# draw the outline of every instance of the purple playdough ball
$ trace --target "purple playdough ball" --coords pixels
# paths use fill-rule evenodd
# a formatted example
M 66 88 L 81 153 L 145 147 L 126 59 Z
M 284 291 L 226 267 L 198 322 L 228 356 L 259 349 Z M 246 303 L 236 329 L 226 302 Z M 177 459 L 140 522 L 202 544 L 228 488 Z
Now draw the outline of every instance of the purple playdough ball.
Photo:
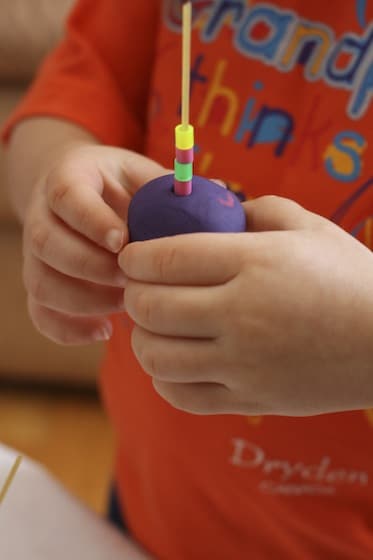
M 242 232 L 246 230 L 246 218 L 242 205 L 236 196 L 215 183 L 201 177 L 193 176 L 193 193 L 189 196 L 177 196 L 173 190 L 174 175 L 170 174 L 151 181 L 142 187 L 133 198 L 129 207 L 128 222 L 131 241 L 141 241 L 180 234 L 203 232 Z

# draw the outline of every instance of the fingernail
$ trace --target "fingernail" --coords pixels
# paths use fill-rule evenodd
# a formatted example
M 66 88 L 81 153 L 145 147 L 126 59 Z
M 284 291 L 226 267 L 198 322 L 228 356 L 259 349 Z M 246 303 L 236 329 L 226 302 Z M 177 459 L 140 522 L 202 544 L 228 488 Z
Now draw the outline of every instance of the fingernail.
M 124 232 L 120 231 L 121 230 L 112 229 L 107 233 L 106 238 L 106 243 L 109 249 L 114 252 L 119 252 L 122 247 L 124 240 Z
M 112 326 L 113 325 L 109 322 L 105 324 L 94 333 L 93 338 L 95 341 L 99 342 L 106 341 L 110 340 L 113 331 Z
M 227 184 L 223 181 L 219 179 L 212 179 L 212 181 L 216 183 L 220 186 L 226 189 L 228 188 Z

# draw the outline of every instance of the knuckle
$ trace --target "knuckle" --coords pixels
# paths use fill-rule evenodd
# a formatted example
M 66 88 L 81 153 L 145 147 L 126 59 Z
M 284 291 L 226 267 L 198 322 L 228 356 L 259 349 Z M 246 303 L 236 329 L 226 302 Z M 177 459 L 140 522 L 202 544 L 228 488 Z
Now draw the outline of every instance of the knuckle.
M 172 391 L 170 395 L 170 401 L 169 401 L 172 406 L 177 409 L 184 412 L 194 412 L 194 410 L 192 406 L 192 404 L 189 399 L 186 398 L 182 391 L 177 390 L 177 388 L 174 388 L 176 389 Z
M 40 303 L 44 301 L 44 297 L 45 293 L 44 290 L 44 284 L 43 280 L 40 275 L 37 274 L 27 278 L 27 284 L 26 288 L 29 294 L 36 302 Z
M 87 208 L 83 206 L 77 206 L 74 211 L 74 220 L 77 225 L 79 229 L 85 231 L 90 223 L 91 221 L 90 213 L 88 209 L 89 208 Z
M 153 379 L 153 386 L 156 391 L 159 395 L 176 409 L 181 411 L 190 413 L 199 414 L 199 409 L 197 405 L 191 399 L 189 393 L 185 391 L 183 387 L 179 387 L 177 384 L 173 383 L 166 382 L 162 380 Z
M 268 195 L 259 196 L 258 198 L 254 199 L 254 203 L 258 205 L 258 207 L 264 206 L 264 208 L 269 205 L 273 205 L 277 204 L 280 197 L 276 196 L 278 195 L 266 194 Z
M 302 207 L 299 203 L 294 200 L 288 198 L 284 198 L 283 200 L 283 204 L 287 206 L 289 210 L 298 211 L 301 209 L 302 209 Z
M 153 324 L 153 319 L 155 314 L 154 309 L 154 305 L 148 296 L 147 290 L 142 289 L 138 290 L 136 295 L 133 299 L 133 307 L 135 318 L 143 325 L 149 327 Z
M 140 364 L 142 363 L 142 354 L 143 346 L 141 342 L 141 337 L 139 329 L 136 325 L 132 330 L 131 337 L 131 345 L 133 352 Z
M 47 327 L 46 322 L 43 318 L 42 313 L 38 312 L 37 314 L 33 309 L 29 313 L 32 322 L 36 330 L 43 336 L 50 339 L 52 338 L 49 331 L 50 329 Z
M 64 205 L 66 200 L 69 196 L 71 191 L 71 187 L 66 183 L 62 182 L 57 183 L 53 184 L 47 189 L 48 201 L 50 208 L 54 211 L 58 212 L 60 208 Z
M 29 226 L 28 231 L 29 235 L 29 239 L 31 250 L 34 254 L 41 257 L 45 255 L 48 245 L 50 238 L 50 232 L 44 224 L 40 222 L 35 222 Z
M 169 269 L 172 268 L 176 260 L 177 255 L 177 251 L 175 247 L 171 247 L 161 253 L 158 253 L 155 257 L 155 268 L 161 280 L 162 281 L 167 279 L 168 275 Z
M 264 202 L 271 203 L 275 204 L 282 200 L 282 199 L 280 196 L 272 194 L 268 194 L 261 197 L 259 198 Z
M 75 341 L 68 329 L 62 329 L 50 324 L 50 322 L 45 321 L 45 323 L 41 322 L 37 328 L 38 331 L 45 337 L 56 344 L 67 347 L 73 345 Z
M 289 198 L 283 197 L 277 195 L 269 194 L 270 195 L 265 195 L 260 198 L 261 201 L 266 204 L 270 204 L 276 207 L 280 205 L 284 208 L 293 209 L 295 210 L 301 208 L 300 204 L 296 202 L 296 201 Z
M 43 336 L 51 340 L 56 341 L 54 336 L 52 335 L 50 321 L 47 310 L 33 301 L 32 302 L 29 297 L 28 307 L 29 315 L 34 326 L 37 331 Z
M 23 269 L 23 283 L 27 293 L 30 295 L 35 302 L 40 302 L 43 300 L 44 292 L 44 280 L 39 272 L 34 270 L 34 269 L 29 263 L 26 267 L 26 264 Z
M 155 355 L 153 351 L 148 349 L 144 349 L 142 356 L 142 366 L 145 372 L 153 377 L 157 378 L 162 379 L 162 369 L 160 363 L 159 357 Z
M 144 344 L 144 334 L 141 328 L 135 327 L 133 330 L 131 340 L 133 350 L 140 364 L 146 373 L 153 377 L 157 378 L 161 378 L 162 374 L 161 362 L 159 356 L 156 356 L 154 351 L 149 344 Z
M 71 265 L 73 270 L 77 272 L 82 278 L 86 278 L 89 276 L 90 260 L 88 255 L 86 252 L 82 251 L 83 252 L 79 252 L 71 258 L 72 262 Z
M 76 343 L 74 336 L 70 329 L 62 328 L 57 319 L 52 318 L 49 311 L 45 308 L 29 300 L 28 311 L 29 309 L 29 315 L 36 330 L 43 336 L 56 344 L 63 346 L 70 346 Z
M 50 333 L 49 338 L 54 342 L 62 346 L 71 346 L 76 343 L 76 341 L 72 333 L 67 329 L 58 329 L 56 332 Z
M 67 212 L 70 214 L 73 221 L 79 228 L 85 230 L 91 220 L 91 216 L 88 208 L 83 205 L 80 205 L 75 202 L 75 198 L 73 194 L 73 186 L 65 182 L 59 182 L 48 188 L 48 203 L 51 210 L 58 215 L 62 214 L 65 216 Z

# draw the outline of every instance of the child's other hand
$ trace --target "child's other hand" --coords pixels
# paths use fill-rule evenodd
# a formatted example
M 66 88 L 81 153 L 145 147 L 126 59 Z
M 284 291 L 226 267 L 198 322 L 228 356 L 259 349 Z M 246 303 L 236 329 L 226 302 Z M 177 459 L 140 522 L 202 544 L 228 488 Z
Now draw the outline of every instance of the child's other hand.
M 123 311 L 123 276 L 117 264 L 117 255 L 128 239 L 125 221 L 131 196 L 143 183 L 164 173 L 164 169 L 149 159 L 121 149 L 90 145 L 73 145 L 47 175 L 37 181 L 25 219 L 23 248 L 24 260 L 24 282 L 28 295 L 28 305 L 31 319 L 40 332 L 57 343 L 66 344 L 82 344 L 109 338 L 111 334 L 111 324 L 107 315 Z
M 306 415 L 373 407 L 372 343 L 373 321 L 372 303 L 373 259 L 370 251 L 332 223 L 303 209 L 291 201 L 274 197 L 264 197 L 245 204 L 250 234 L 192 234 L 128 245 L 120 255 L 119 264 L 128 278 L 125 294 L 126 310 L 137 325 L 133 332 L 133 349 L 144 370 L 152 376 L 155 390 L 176 408 L 199 414 L 229 413 L 255 415 L 265 414 Z

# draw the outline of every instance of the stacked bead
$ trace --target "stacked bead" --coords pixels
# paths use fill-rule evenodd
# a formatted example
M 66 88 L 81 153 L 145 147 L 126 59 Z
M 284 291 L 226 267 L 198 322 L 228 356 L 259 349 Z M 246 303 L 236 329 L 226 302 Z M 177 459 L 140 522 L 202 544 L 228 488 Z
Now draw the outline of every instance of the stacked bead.
M 189 196 L 192 192 L 193 167 L 194 155 L 194 128 L 190 125 L 178 125 L 175 130 L 176 157 L 175 162 L 175 171 L 174 190 L 176 195 L 181 196 Z

